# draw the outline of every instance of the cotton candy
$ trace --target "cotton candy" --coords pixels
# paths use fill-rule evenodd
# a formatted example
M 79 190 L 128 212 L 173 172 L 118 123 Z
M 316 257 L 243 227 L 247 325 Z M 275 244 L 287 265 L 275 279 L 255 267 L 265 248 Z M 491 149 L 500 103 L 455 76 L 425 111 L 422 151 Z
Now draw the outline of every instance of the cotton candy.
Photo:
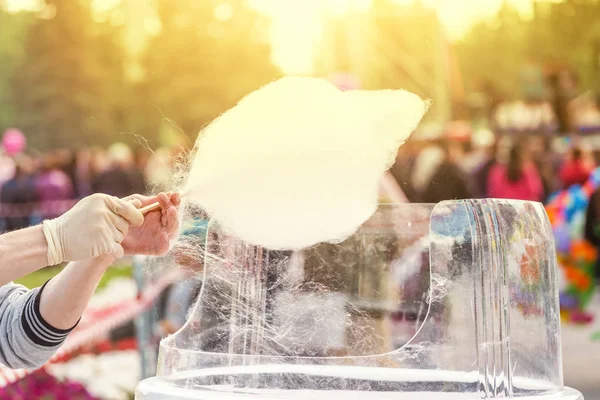
M 246 96 L 233 108 L 219 117 L 204 130 L 197 140 L 184 190 L 189 200 L 200 206 L 224 228 L 244 241 L 271 249 L 302 249 L 321 242 L 335 242 L 346 239 L 377 210 L 379 181 L 394 161 L 398 148 L 414 130 L 426 111 L 428 105 L 416 95 L 400 90 L 370 91 L 341 91 L 326 80 L 314 78 L 288 77 L 272 83 Z

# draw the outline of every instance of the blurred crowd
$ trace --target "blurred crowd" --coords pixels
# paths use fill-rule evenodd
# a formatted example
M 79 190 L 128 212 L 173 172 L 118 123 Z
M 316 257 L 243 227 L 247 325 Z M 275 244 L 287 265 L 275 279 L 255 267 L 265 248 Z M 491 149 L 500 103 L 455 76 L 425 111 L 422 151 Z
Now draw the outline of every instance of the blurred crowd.
M 410 202 L 436 203 L 444 200 L 478 198 L 496 198 L 525 200 L 543 202 L 553 193 L 576 184 L 584 184 L 598 164 L 599 154 L 573 140 L 567 148 L 557 148 L 555 139 L 548 136 L 508 136 L 500 137 L 487 130 L 482 130 L 466 135 L 456 135 L 450 130 L 435 140 L 411 140 L 401 147 L 397 160 L 391 171 Z
M 0 231 L 9 231 L 22 228 L 38 222 L 45 218 L 55 217 L 68 209 L 76 200 L 94 193 L 103 193 L 119 197 L 124 197 L 134 193 L 146 193 L 149 188 L 167 188 L 171 178 L 171 164 L 176 152 L 167 148 L 162 148 L 154 152 L 141 148 L 134 151 L 126 144 L 118 142 L 111 145 L 108 149 L 98 148 L 83 149 L 76 152 L 66 149 L 60 149 L 34 155 L 23 153 L 14 156 L 0 155 Z
M 450 126 L 440 137 L 423 139 L 416 135 L 401 147 L 396 162 L 391 171 L 406 199 L 411 202 L 436 203 L 445 200 L 475 198 L 505 198 L 544 202 L 552 193 L 586 181 L 599 163 L 599 152 L 588 149 L 575 140 L 566 148 L 558 148 L 551 136 L 498 136 L 488 130 L 479 130 L 473 133 Z M 64 211 L 76 200 L 94 193 L 103 193 L 120 197 L 168 188 L 171 182 L 172 164 L 179 152 L 170 148 L 161 148 L 153 152 L 141 147 L 134 151 L 124 143 L 115 143 L 107 149 L 93 148 L 74 151 L 61 149 L 35 155 L 23 153 L 12 157 L 0 155 L 0 229 L 7 231 L 18 229 L 37 223 L 42 219 L 54 217 Z M 37 204 L 56 204 L 40 210 Z

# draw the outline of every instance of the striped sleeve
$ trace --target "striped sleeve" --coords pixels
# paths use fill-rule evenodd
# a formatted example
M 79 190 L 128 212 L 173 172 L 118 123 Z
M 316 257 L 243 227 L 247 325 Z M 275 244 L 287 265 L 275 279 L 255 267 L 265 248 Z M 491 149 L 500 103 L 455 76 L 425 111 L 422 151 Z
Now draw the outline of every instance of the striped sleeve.
M 14 369 L 24 368 L 29 369 L 35 369 L 45 364 L 55 353 L 74 327 L 67 330 L 56 329 L 43 318 L 40 312 L 40 301 L 45 286 L 30 290 L 21 285 L 10 283 L 0 286 L 0 363 Z
M 31 341 L 41 346 L 48 347 L 55 347 L 61 345 L 76 325 L 69 329 L 63 330 L 55 328 L 45 321 L 40 312 L 40 302 L 42 293 L 47 283 L 47 281 L 37 292 L 35 296 L 30 296 L 26 302 L 21 317 L 21 322 L 24 331 Z

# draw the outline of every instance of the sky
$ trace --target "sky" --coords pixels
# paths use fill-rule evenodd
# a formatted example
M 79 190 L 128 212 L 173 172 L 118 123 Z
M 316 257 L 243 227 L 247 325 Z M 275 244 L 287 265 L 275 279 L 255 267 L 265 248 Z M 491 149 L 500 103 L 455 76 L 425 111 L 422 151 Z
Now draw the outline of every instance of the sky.
M 371 0 L 249 0 L 254 7 L 272 18 L 271 39 L 273 46 L 273 60 L 288 74 L 310 74 L 313 62 L 313 47 L 320 39 L 323 18 L 327 15 L 342 15 L 352 10 L 368 8 Z M 422 0 L 424 4 L 435 8 L 450 38 L 456 39 L 464 35 L 473 24 L 482 19 L 492 16 L 501 6 L 503 1 L 507 1 L 516 7 L 525 15 L 531 14 L 532 0 Z M 0 0 L 0 4 L 4 1 L 12 11 L 35 8 L 40 0 Z M 95 7 L 99 9 L 107 8 L 121 1 L 129 1 L 138 2 L 151 0 L 93 0 Z M 395 0 L 400 3 L 409 4 L 414 0 Z

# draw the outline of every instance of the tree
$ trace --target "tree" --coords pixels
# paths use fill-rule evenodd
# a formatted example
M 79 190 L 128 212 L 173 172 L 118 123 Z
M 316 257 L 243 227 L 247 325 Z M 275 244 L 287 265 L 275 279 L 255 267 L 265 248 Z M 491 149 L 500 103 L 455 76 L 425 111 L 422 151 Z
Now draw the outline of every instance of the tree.
M 241 97 L 278 77 L 280 73 L 270 60 L 271 49 L 267 36 L 268 20 L 241 0 L 162 0 L 157 4 L 162 30 L 149 43 L 144 61 L 145 79 L 138 89 L 139 102 L 146 111 L 142 113 L 143 118 L 131 129 L 149 138 L 156 138 L 162 121 L 172 121 L 171 127 L 177 126 L 189 137 L 194 137 L 202 127 L 236 103 Z
M 375 0 L 368 11 L 355 11 L 340 17 L 332 16 L 327 20 L 315 64 L 316 74 L 327 77 L 337 72 L 350 72 L 358 77 L 363 87 L 367 89 L 404 89 L 434 100 L 434 107 L 425 118 L 444 118 L 438 110 L 443 110 L 449 101 L 448 84 L 449 77 L 447 71 L 442 69 L 442 59 L 448 57 L 448 49 L 442 39 L 441 26 L 434 10 L 423 5 L 419 2 L 411 5 L 403 5 L 393 0 Z
M 44 10 L 30 28 L 26 38 L 25 54 L 19 67 L 15 72 L 12 88 L 19 126 L 25 132 L 33 146 L 38 148 L 61 147 L 75 147 L 94 144 L 105 145 L 114 139 L 123 117 L 123 110 L 119 100 L 118 90 L 124 85 L 123 70 L 123 53 L 118 43 L 117 31 L 109 25 L 98 23 L 93 19 L 89 0 L 47 0 Z
M 537 19 L 537 37 L 533 37 L 531 49 L 549 62 L 566 64 L 576 69 L 581 79 L 581 86 L 585 89 L 600 89 L 599 59 L 600 55 L 600 28 L 597 23 L 600 16 L 600 2 L 596 0 L 565 0 L 561 3 L 551 4 L 544 13 L 541 9 Z M 547 43 L 547 46 L 536 46 L 535 43 Z
M 0 132 L 16 124 L 13 103 L 10 94 L 11 82 L 15 68 L 21 61 L 24 51 L 24 39 L 27 29 L 34 19 L 33 13 L 9 13 L 0 9 L 0 112 Z
M 564 0 L 560 2 L 535 2 L 535 14 L 533 19 L 526 19 L 506 3 L 494 19 L 477 24 L 456 46 L 468 89 L 473 90 L 480 81 L 485 81 L 499 88 L 510 98 L 518 98 L 520 95 L 517 77 L 522 66 L 531 59 L 547 67 L 569 67 L 575 69 L 581 78 L 580 90 L 600 89 L 600 27 L 595 23 L 600 17 L 600 0 Z
M 491 83 L 500 88 L 504 95 L 510 98 L 516 98 L 520 97 L 520 91 L 518 78 L 520 71 L 528 56 L 534 56 L 529 50 L 532 26 L 520 16 L 520 14 L 505 3 L 494 20 L 482 22 L 474 26 L 470 32 L 456 46 L 462 73 L 466 80 L 467 90 L 472 91 L 479 88 L 482 83 Z

